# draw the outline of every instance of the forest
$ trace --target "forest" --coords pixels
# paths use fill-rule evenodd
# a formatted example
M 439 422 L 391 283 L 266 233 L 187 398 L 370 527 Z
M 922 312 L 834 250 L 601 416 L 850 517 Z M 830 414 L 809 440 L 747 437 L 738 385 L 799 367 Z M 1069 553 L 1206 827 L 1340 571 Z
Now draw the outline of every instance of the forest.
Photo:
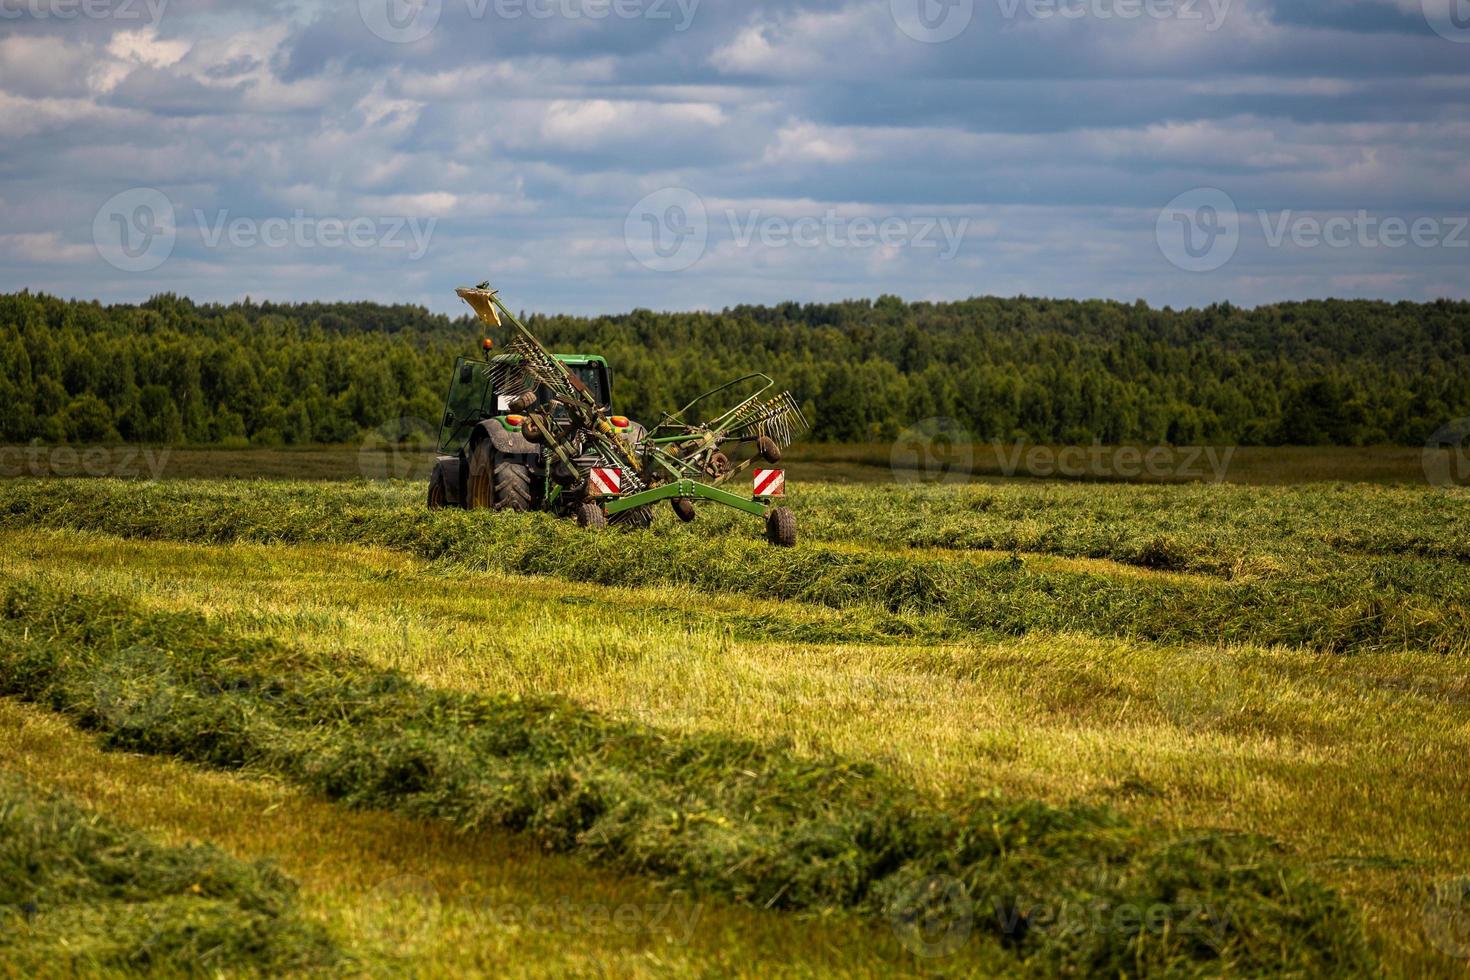
M 1044 443 L 1302 445 L 1421 444 L 1449 421 L 1470 415 L 1470 304 L 1324 300 L 1241 308 L 1226 303 L 1185 311 L 1116 302 L 983 297 L 948 303 L 912 302 L 886 295 L 875 300 L 731 307 L 717 312 L 633 312 L 593 317 L 530 315 L 526 325 L 557 351 L 605 354 L 612 367 L 616 410 L 648 422 L 716 383 L 762 370 L 793 391 L 812 421 L 812 438 L 822 441 L 881 441 L 924 419 L 951 418 L 978 440 L 1017 439 Z M 23 292 L 0 297 L 0 442 L 89 443 L 131 442 L 238 446 L 350 442 L 396 419 L 437 419 L 454 356 L 478 354 L 482 328 L 473 318 L 432 314 L 423 307 L 366 303 L 199 303 L 168 293 L 139 304 L 106 305 Z

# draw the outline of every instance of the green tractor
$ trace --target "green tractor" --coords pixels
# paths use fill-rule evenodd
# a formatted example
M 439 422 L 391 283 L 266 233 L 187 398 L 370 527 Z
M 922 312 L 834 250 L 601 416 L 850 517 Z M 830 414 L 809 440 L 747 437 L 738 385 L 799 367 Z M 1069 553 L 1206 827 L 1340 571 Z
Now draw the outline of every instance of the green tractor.
M 664 415 L 652 431 L 613 410 L 611 375 L 606 359 L 594 354 L 550 354 L 486 285 L 456 290 L 486 325 L 499 328 L 508 319 L 515 331 L 504 353 L 494 354 L 491 340 L 484 341 L 484 359 L 461 357 L 455 363 L 441 423 L 436 461 L 429 482 L 428 506 L 519 511 L 542 510 L 575 518 L 582 526 L 644 528 L 652 524 L 655 503 L 666 499 L 681 521 L 695 520 L 697 502 L 715 502 L 764 518 L 769 541 L 787 547 L 796 541 L 795 517 L 784 501 L 785 472 L 770 465 L 780 461 L 781 450 L 806 424 L 790 393 L 766 396 L 773 383 L 766 375 L 752 374 L 700 396 L 678 412 Z M 728 484 L 752 466 L 751 496 L 732 492 Z M 722 399 L 731 404 L 707 420 L 691 422 L 700 407 Z M 750 457 L 735 465 L 728 454 L 744 444 Z

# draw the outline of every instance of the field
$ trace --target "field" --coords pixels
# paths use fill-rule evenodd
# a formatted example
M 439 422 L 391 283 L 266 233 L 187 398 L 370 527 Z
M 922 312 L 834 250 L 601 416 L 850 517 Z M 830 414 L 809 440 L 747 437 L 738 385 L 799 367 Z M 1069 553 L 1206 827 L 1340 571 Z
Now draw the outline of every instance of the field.
M 1470 955 L 1470 772 L 1463 763 L 1470 738 L 1470 491 L 1410 485 L 1417 453 L 1346 482 L 1292 486 L 988 480 L 938 484 L 900 483 L 870 451 L 811 452 L 812 476 L 880 470 L 890 482 L 796 484 L 802 541 L 792 552 L 768 548 L 751 519 L 707 510 L 688 527 L 663 514 L 652 532 L 591 534 L 544 516 L 425 511 L 418 482 L 194 479 L 25 479 L 0 482 L 0 821 L 0 973 L 129 971 L 686 975 L 1461 974 Z M 1280 484 L 1261 461 L 1241 483 Z

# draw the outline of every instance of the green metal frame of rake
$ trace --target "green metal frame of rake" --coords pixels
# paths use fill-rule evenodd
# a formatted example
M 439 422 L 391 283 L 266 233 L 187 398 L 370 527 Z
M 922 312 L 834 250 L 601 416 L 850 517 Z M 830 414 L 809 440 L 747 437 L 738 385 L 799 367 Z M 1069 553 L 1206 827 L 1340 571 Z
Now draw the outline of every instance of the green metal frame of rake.
M 734 380 L 702 394 L 674 413 L 667 413 L 642 442 L 642 470 L 646 482 L 655 482 L 654 473 L 669 480 L 648 490 L 611 500 L 605 507 L 610 515 L 662 499 L 707 499 L 759 516 L 765 515 L 771 496 L 754 494 L 750 500 L 723 489 L 719 486 L 751 466 L 755 456 L 735 466 L 720 466 L 716 459 L 725 459 L 721 448 L 730 443 L 756 442 L 766 438 L 777 446 L 788 444 L 796 433 L 806 428 L 806 420 L 789 392 L 762 399 L 776 382 L 759 371 Z M 764 383 L 712 420 L 697 425 L 686 421 L 688 413 L 703 401 L 756 380 Z

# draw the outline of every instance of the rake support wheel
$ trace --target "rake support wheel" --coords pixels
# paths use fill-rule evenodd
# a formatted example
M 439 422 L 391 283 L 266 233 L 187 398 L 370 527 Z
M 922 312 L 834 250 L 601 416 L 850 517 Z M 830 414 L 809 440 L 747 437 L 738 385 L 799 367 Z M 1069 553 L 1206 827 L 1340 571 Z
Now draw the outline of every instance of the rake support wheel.
M 607 517 L 601 506 L 594 502 L 584 502 L 576 506 L 574 515 L 579 526 L 592 529 L 601 529 L 607 525 Z
M 696 517 L 696 509 L 692 501 L 684 498 L 671 498 L 670 503 L 673 510 L 680 521 L 687 523 L 694 521 Z
M 791 547 L 795 545 L 797 538 L 795 514 L 788 507 L 780 506 L 770 511 L 766 518 L 766 534 L 768 542 L 781 547 Z

